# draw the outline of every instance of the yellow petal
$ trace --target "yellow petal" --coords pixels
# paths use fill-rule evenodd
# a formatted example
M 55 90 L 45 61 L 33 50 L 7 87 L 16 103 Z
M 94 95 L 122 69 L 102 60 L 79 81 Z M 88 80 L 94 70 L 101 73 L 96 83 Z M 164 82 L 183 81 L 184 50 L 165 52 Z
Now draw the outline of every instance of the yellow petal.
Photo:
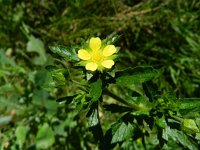
M 112 60 L 104 60 L 101 64 L 102 66 L 109 69 L 114 65 L 114 61 Z
M 90 53 L 87 51 L 83 49 L 80 49 L 78 52 L 78 57 L 83 60 L 89 60 L 91 57 Z
M 107 45 L 103 50 L 103 55 L 106 56 L 110 56 L 116 52 L 116 49 L 114 45 Z
M 96 50 L 100 49 L 101 45 L 101 39 L 97 37 L 95 38 L 91 38 L 89 44 L 90 48 L 95 51 Z
M 97 69 L 98 65 L 96 63 L 90 62 L 91 63 L 87 63 L 86 66 L 86 70 L 95 71 Z

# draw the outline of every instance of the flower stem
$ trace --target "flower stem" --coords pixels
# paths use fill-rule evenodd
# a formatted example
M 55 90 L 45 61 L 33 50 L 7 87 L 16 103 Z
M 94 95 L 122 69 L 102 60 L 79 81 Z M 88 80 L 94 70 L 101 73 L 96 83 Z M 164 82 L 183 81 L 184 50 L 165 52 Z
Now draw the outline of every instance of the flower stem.
M 123 104 L 128 106 L 129 107 L 130 107 L 134 110 L 139 110 L 142 108 L 140 107 L 139 106 L 135 104 L 131 104 L 120 97 L 111 92 L 107 89 L 105 89 L 104 94 L 109 96 L 113 98 L 117 101 Z

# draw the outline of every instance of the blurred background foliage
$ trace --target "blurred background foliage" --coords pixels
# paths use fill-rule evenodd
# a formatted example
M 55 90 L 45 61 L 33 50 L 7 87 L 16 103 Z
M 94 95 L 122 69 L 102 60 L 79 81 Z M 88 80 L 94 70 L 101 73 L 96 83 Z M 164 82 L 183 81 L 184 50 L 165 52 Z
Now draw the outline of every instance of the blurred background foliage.
M 176 93 L 177 97 L 200 97 L 200 22 L 200 2 L 197 0 L 90 0 L 31 0 L 0 0 L 0 132 L 0 145 L 1 149 L 39 149 L 43 148 L 50 149 L 95 149 L 96 146 L 92 136 L 87 130 L 87 124 L 83 116 L 79 116 L 72 106 L 57 103 L 55 98 L 73 94 L 77 88 L 73 86 L 72 82 L 65 81 L 65 78 L 69 78 L 73 81 L 79 81 L 82 77 L 81 73 L 71 68 L 72 64 L 66 62 L 56 55 L 50 52 L 48 46 L 55 43 L 69 46 L 73 45 L 80 44 L 82 40 L 94 36 L 98 36 L 102 38 L 110 37 L 116 34 L 122 35 L 117 44 L 121 48 L 120 55 L 120 59 L 117 65 L 117 69 L 122 69 L 126 67 L 145 66 L 152 66 L 159 71 L 159 76 L 151 82 L 163 93 L 171 91 Z M 56 83 L 51 75 L 57 73 L 46 71 L 45 66 L 55 64 L 66 67 Z M 107 114 L 103 114 L 104 118 L 108 118 Z M 61 85 L 63 87 L 54 88 Z M 142 149 L 139 145 L 137 149 Z

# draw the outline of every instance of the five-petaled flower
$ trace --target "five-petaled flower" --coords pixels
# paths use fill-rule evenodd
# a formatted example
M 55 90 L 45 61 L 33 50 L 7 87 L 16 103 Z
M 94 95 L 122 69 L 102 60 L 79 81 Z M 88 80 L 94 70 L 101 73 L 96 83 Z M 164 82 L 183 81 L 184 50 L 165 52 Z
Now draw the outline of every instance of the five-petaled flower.
M 107 45 L 102 42 L 100 38 L 96 37 L 94 39 L 94 37 L 89 40 L 89 44 L 88 48 L 86 48 L 78 50 L 78 57 L 82 60 L 80 64 L 84 66 L 85 66 L 86 70 L 94 71 L 98 70 L 101 71 L 105 68 L 110 69 L 114 65 L 114 61 L 113 60 L 116 56 L 113 54 L 116 53 L 116 47 L 113 45 Z

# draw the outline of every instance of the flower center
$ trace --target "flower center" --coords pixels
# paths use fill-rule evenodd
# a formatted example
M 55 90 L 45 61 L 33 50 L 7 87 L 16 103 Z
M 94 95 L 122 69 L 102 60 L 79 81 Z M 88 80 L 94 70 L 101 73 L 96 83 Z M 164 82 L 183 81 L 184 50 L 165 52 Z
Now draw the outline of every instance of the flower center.
M 103 52 L 97 51 L 93 51 L 91 55 L 91 60 L 96 63 L 101 63 L 103 61 L 104 57 L 102 53 Z

